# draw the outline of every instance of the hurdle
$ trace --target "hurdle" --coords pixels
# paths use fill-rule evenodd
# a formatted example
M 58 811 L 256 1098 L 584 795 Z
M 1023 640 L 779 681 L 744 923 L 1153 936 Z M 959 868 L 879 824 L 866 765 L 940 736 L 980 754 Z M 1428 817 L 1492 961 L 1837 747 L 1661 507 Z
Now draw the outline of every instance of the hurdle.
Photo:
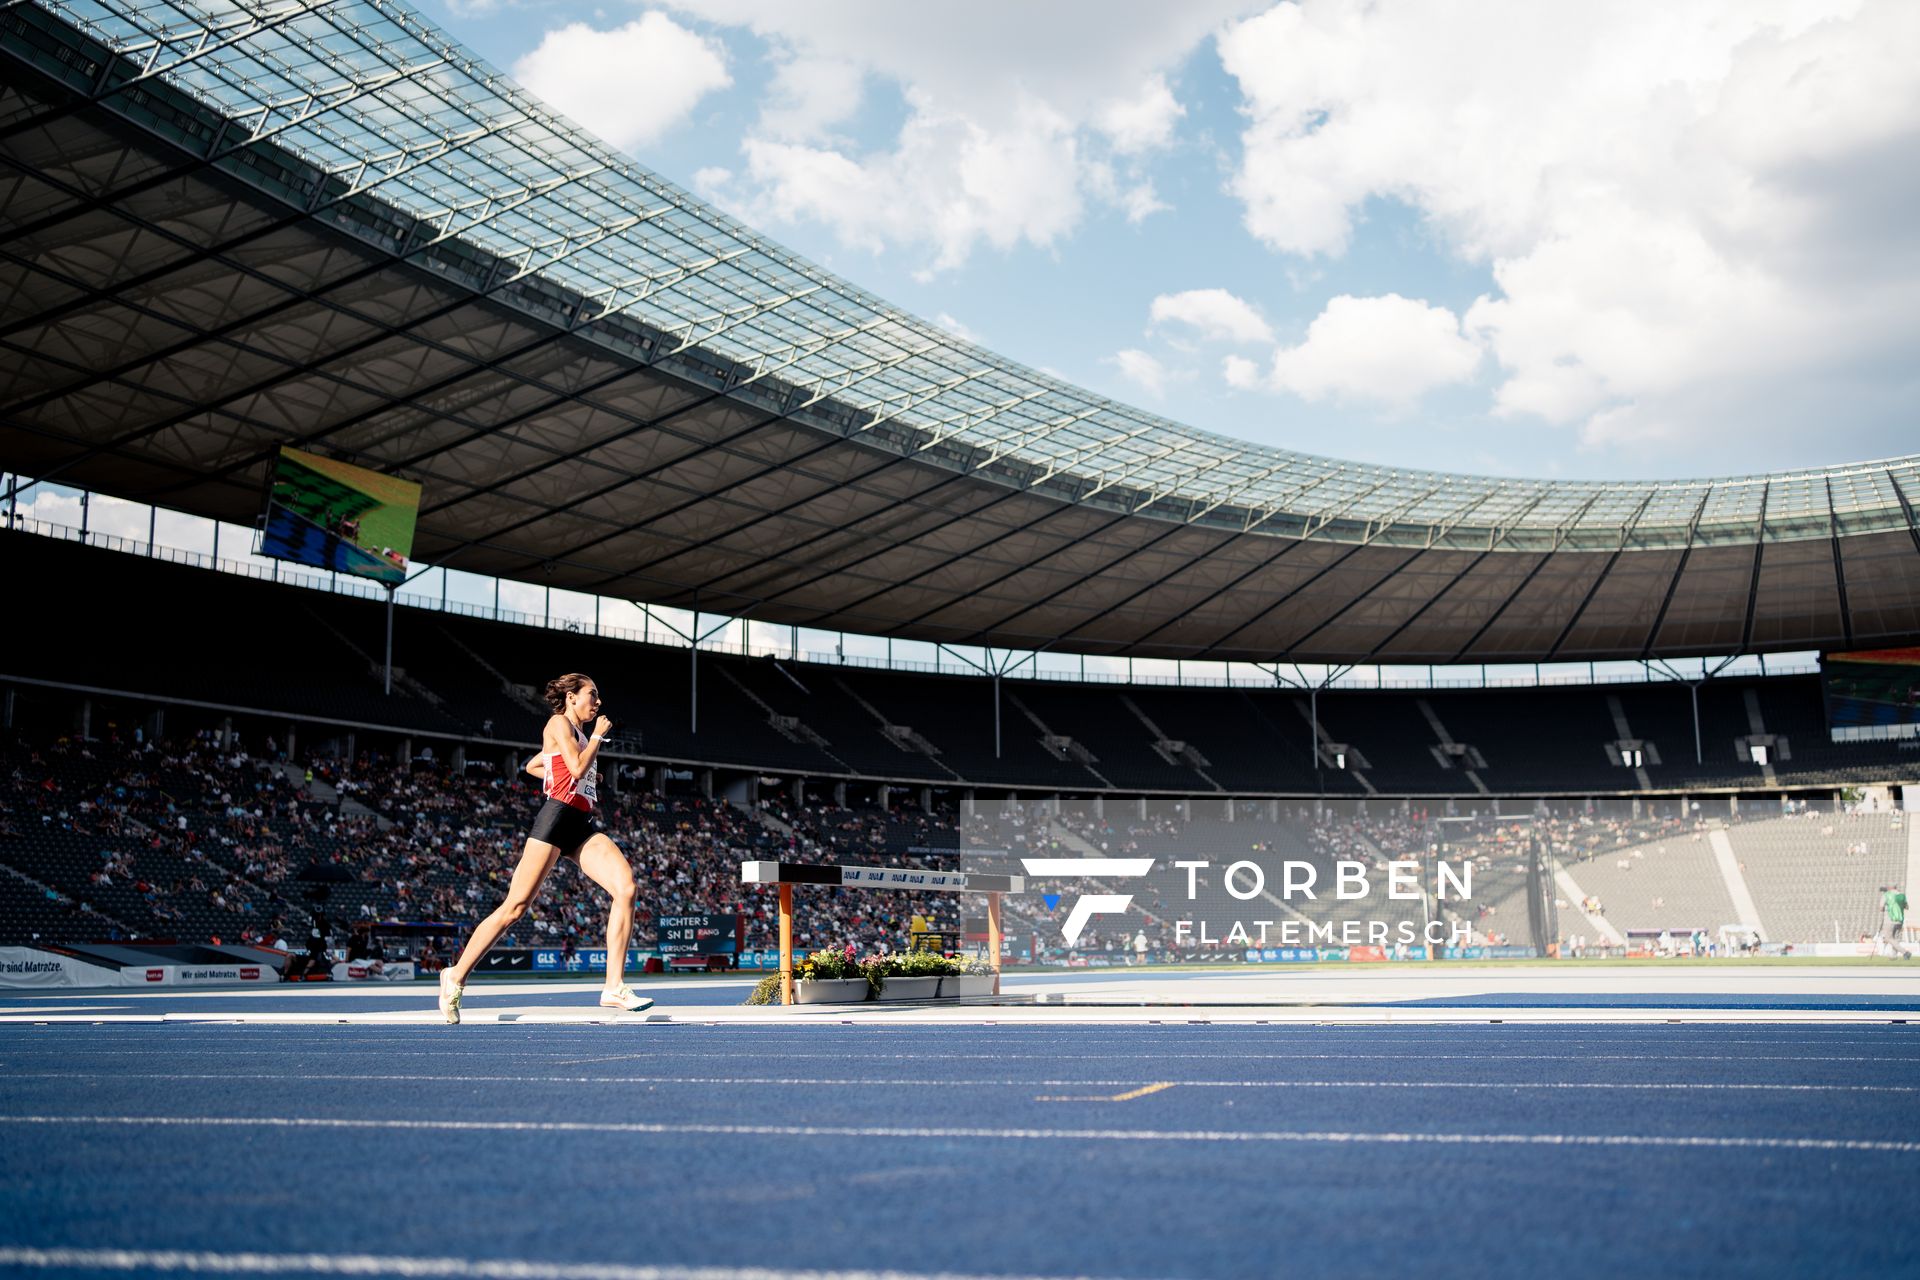
M 794 1004 L 793 953 L 794 886 L 885 889 L 913 892 L 979 892 L 987 894 L 989 951 L 994 995 L 1000 994 L 1002 936 L 1001 895 L 1026 891 L 1025 876 L 932 871 L 885 867 L 795 863 L 775 861 L 746 861 L 741 864 L 742 883 L 778 886 L 779 958 L 783 1006 Z

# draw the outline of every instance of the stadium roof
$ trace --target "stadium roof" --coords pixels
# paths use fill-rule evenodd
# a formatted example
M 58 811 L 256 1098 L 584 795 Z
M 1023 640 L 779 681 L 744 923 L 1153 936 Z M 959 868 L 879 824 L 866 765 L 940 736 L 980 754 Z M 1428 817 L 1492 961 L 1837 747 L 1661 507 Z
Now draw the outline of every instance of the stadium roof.
M 1920 637 L 1920 456 L 1785 474 L 1674 482 L 1571 482 L 1473 477 L 1354 464 L 1236 441 L 1157 417 L 1025 368 L 888 305 L 765 239 L 566 122 L 405 6 L 383 0 L 197 3 L 35 1 L 0 7 L 0 157 L 3 161 L 0 466 L 229 520 L 252 521 L 274 449 L 286 442 L 422 481 L 418 561 L 781 623 L 971 644 L 1195 659 L 1424 662 L 1646 657 L 1894 643 Z

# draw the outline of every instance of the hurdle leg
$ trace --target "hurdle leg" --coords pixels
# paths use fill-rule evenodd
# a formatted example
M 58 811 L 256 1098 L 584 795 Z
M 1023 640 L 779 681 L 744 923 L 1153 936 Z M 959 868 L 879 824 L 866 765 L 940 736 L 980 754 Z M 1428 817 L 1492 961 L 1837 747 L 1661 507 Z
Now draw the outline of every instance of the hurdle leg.
M 1002 942 L 1001 919 L 1001 892 L 988 892 L 988 935 L 993 982 L 992 992 L 996 997 L 1000 992 Z
M 782 882 L 778 887 L 779 919 L 779 958 L 783 1005 L 792 1005 L 794 1001 L 792 940 L 793 930 L 792 885 Z

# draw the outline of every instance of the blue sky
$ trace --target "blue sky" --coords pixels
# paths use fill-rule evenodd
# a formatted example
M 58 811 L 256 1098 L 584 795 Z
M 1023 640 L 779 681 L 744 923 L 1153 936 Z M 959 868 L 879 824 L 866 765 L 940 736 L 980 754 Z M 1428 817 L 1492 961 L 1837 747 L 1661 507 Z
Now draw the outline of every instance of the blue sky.
M 1913 346 L 1920 333 L 1920 235 L 1908 210 L 1920 184 L 1920 5 L 1845 0 L 1734 0 L 1688 4 L 1443 3 L 1360 5 L 1064 0 L 1042 6 L 988 0 L 675 0 L 621 5 L 526 0 L 420 0 L 429 16 L 502 69 L 645 164 L 858 284 L 1023 362 L 1186 423 L 1266 443 L 1359 460 L 1486 473 L 1598 478 L 1727 474 L 1892 456 L 1920 450 Z
M 1920 5 L 1908 0 L 1620 0 L 1601 6 L 1542 0 L 1449 0 L 1344 5 L 1230 0 L 663 0 L 631 4 L 536 0 L 415 0 L 435 23 L 641 162 L 872 292 L 1026 363 L 1189 424 L 1265 443 L 1355 460 L 1480 473 L 1606 478 L 1747 473 L 1920 453 L 1920 74 Z M 42 485 L 21 506 L 29 517 L 206 554 L 216 551 L 213 523 L 127 502 Z M 409 589 L 422 599 L 590 621 L 592 600 L 437 569 Z M 217 552 L 255 568 L 250 531 L 226 525 Z M 787 629 L 736 624 L 729 641 L 786 645 Z M 607 626 L 645 627 L 635 605 L 603 601 Z M 801 649 L 831 654 L 841 637 L 802 631 Z M 847 654 L 877 659 L 885 642 L 847 636 Z M 1420 679 L 1426 670 L 1367 669 L 1365 679 Z M 931 646 L 901 642 L 897 658 L 929 662 Z M 1047 654 L 1041 668 L 1069 672 L 1077 659 Z M 1142 662 L 1140 676 L 1171 676 L 1173 664 Z M 1087 671 L 1120 675 L 1124 663 L 1094 659 Z

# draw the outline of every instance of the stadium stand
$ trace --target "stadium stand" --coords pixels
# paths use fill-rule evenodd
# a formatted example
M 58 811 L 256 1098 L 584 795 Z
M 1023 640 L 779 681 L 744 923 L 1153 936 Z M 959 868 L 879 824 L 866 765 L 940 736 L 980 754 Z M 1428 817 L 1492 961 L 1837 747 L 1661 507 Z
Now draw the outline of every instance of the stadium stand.
M 1239 691 L 1201 700 L 1189 697 L 1187 692 L 1140 686 L 1117 695 L 1160 735 L 1155 740 L 1168 752 L 1188 761 L 1196 773 L 1218 790 L 1258 792 L 1277 779 L 1305 792 L 1324 786 L 1327 794 L 1366 794 L 1360 784 L 1342 771 L 1322 771 L 1316 775 L 1309 718 L 1297 712 L 1294 698 L 1253 697 Z
M 702 652 L 695 722 L 690 651 L 405 606 L 396 610 L 393 690 L 382 690 L 385 609 L 377 603 L 14 532 L 0 534 L 0 566 L 22 592 L 65 601 L 62 645 L 14 647 L 0 676 L 22 714 L 4 750 L 8 815 L 0 831 L 0 927 L 9 938 L 299 938 L 320 893 L 333 920 L 437 919 L 462 932 L 498 901 L 519 849 L 532 790 L 517 770 L 545 713 L 534 691 L 561 666 L 595 673 L 620 723 L 606 808 L 642 884 L 639 944 L 659 912 L 744 912 L 749 949 L 772 945 L 770 906 L 737 885 L 737 862 L 752 857 L 951 867 L 965 850 L 1152 853 L 1158 865 L 1128 918 L 1096 922 L 1081 945 L 1089 953 L 1221 954 L 1182 943 L 1173 922 L 1189 918 L 1218 940 L 1237 919 L 1333 920 L 1334 899 L 1244 902 L 1225 893 L 1224 866 L 1241 856 L 1261 865 L 1275 894 L 1287 859 L 1310 862 L 1326 885 L 1342 857 L 1371 865 L 1440 852 L 1472 860 L 1479 884 L 1471 909 L 1393 902 L 1375 918 L 1460 920 L 1480 942 L 1526 937 L 1522 828 L 1492 812 L 1552 808 L 1531 828 L 1621 930 L 1715 928 L 1738 918 L 1699 815 L 1679 805 L 1690 789 L 1742 792 L 1748 817 L 1791 788 L 1809 789 L 1824 816 L 1726 822 L 1770 941 L 1829 941 L 1872 930 L 1875 885 L 1904 876 L 1902 837 L 1890 818 L 1834 817 L 1836 787 L 1912 775 L 1916 754 L 1897 743 L 1829 743 L 1817 679 L 1710 680 L 1699 689 L 1701 763 L 1694 763 L 1692 696 L 1683 683 L 1518 689 L 1321 692 L 1317 760 L 1307 695 L 1295 689 L 1180 688 L 927 675 Z M 801 940 L 897 946 L 914 913 L 957 927 L 956 902 L 872 895 L 822 902 Z M 561 871 L 508 943 L 594 946 L 605 909 L 574 871 Z M 188 625 L 143 628 L 149 660 L 125 664 L 123 599 L 159 599 Z M 1191 904 L 1177 858 L 1211 858 Z M 1027 901 L 1008 905 L 1011 933 L 1042 920 Z M 1456 811 L 1483 822 L 1438 824 Z
M 183 743 L 125 740 L 12 742 L 1 757 L 9 818 L 0 835 L 0 934 L 6 941 L 114 939 L 247 940 L 304 936 L 318 889 L 336 925 L 392 919 L 448 922 L 463 932 L 503 896 L 537 795 L 531 784 L 481 767 L 465 774 L 367 757 L 353 763 L 316 757 L 309 766 L 344 803 L 326 804 L 275 766 L 208 730 Z M 606 825 L 630 856 L 641 884 L 642 943 L 650 941 L 653 915 L 711 912 L 748 914 L 747 946 L 769 946 L 773 929 L 765 904 L 740 889 L 737 863 L 752 856 L 949 867 L 953 856 L 935 851 L 943 825 L 935 815 L 770 805 L 787 836 L 744 809 L 703 798 L 627 792 L 608 797 Z M 592 944 L 605 928 L 603 897 L 571 869 L 561 870 L 507 942 L 520 945 Z M 869 945 L 894 936 L 913 912 L 942 917 L 946 902 L 870 893 L 857 902 L 825 903 L 811 928 Z
M 16 647 L 0 680 L 201 706 L 471 746 L 526 744 L 544 713 L 532 693 L 561 666 L 593 672 L 607 689 L 631 758 L 782 774 L 1050 793 L 1450 797 L 1471 807 L 1483 797 L 1678 793 L 1693 788 L 1747 791 L 1885 781 L 1920 773 L 1920 751 L 1903 742 L 1829 743 L 1818 679 L 1800 676 L 1710 681 L 1701 688 L 1701 763 L 1695 764 L 1690 689 L 1679 683 L 1522 689 L 1326 691 L 1317 698 L 1323 753 L 1314 760 L 1307 698 L 1296 689 L 1153 688 L 1006 679 L 928 675 L 701 653 L 695 722 L 689 651 L 406 607 L 397 610 L 393 693 L 382 693 L 383 606 L 371 601 L 256 581 L 17 533 L 0 535 L 0 566 L 22 590 L 69 600 L 65 644 Z M 166 599 L 171 610 L 205 625 L 143 631 L 152 658 L 131 669 L 116 659 L 126 628 L 117 600 Z M 1623 767 L 1609 750 L 1628 739 L 1650 747 L 1642 768 Z M 1756 739 L 1772 749 L 1764 767 L 1748 757 Z M 1336 768 L 1325 743 L 1348 750 L 1348 769 Z M 220 628 L 223 644 L 206 644 L 205 628 Z M 71 597 L 72 581 L 94 583 L 91 591 Z
M 1848 942 L 1877 933 L 1882 922 L 1879 885 L 1904 885 L 1907 867 L 1907 824 L 1913 815 L 1876 813 L 1836 814 L 1808 811 L 1797 815 L 1735 824 L 1727 832 L 1755 901 L 1765 935 L 1771 940 L 1801 943 Z
M 1620 831 L 1610 846 L 1604 839 L 1588 846 L 1567 870 L 1580 889 L 1597 900 L 1605 917 L 1629 937 L 1666 930 L 1677 935 L 1701 929 L 1715 935 L 1722 925 L 1738 922 L 1737 912 L 1714 859 L 1705 831 L 1675 823 L 1650 839 L 1645 832 Z
M 1711 844 L 1724 831 L 1771 942 L 1847 942 L 1876 927 L 1877 887 L 1905 877 L 1906 815 L 1821 812 L 1725 819 L 1679 814 L 1606 817 L 1572 808 L 1523 818 L 1447 819 L 1422 807 L 1371 814 L 1240 800 L 1228 817 L 1218 798 L 1105 805 L 1015 804 L 963 820 L 952 809 L 839 804 L 772 793 L 756 805 L 626 788 L 607 795 L 606 825 L 631 858 L 641 887 L 638 946 L 649 943 L 656 914 L 745 913 L 747 948 L 765 949 L 774 939 L 770 905 L 738 885 L 738 862 L 752 858 L 984 870 L 1028 856 L 1152 856 L 1157 863 L 1129 916 L 1096 922 L 1077 949 L 1088 954 L 1130 953 L 1134 937 L 1145 937 L 1153 956 L 1220 956 L 1234 921 L 1332 922 L 1351 912 L 1330 893 L 1338 860 L 1361 861 L 1376 878 L 1389 860 L 1441 857 L 1474 865 L 1472 902 L 1429 905 L 1436 918 L 1468 927 L 1474 944 L 1526 941 L 1527 846 L 1536 840 L 1617 928 L 1634 935 L 1718 928 L 1739 918 Z M 209 728 L 178 742 L 118 736 L 103 739 L 10 740 L 0 754 L 8 816 L 0 831 L 0 940 L 265 940 L 303 937 L 318 891 L 337 926 L 369 920 L 443 921 L 462 933 L 503 895 L 535 796 L 531 782 L 478 763 L 456 773 L 444 762 L 314 756 L 289 768 L 277 743 L 256 754 Z M 802 944 L 903 945 L 912 914 L 958 929 L 958 906 L 949 895 L 822 895 L 803 924 Z M 563 869 L 507 941 L 520 946 L 594 945 L 606 922 L 599 892 Z M 1243 858 L 1262 867 L 1267 892 L 1249 901 L 1226 893 L 1225 868 Z M 1314 867 L 1320 894 L 1280 901 L 1286 860 Z M 1368 917 L 1418 925 L 1426 906 L 1370 897 Z M 1033 932 L 1045 913 L 1030 901 L 1009 902 L 1009 933 Z M 1190 901 L 1180 860 L 1207 860 Z M 1099 891 L 1096 882 L 1066 880 L 1060 892 Z M 1577 932 L 1576 915 L 1566 915 L 1559 936 Z

